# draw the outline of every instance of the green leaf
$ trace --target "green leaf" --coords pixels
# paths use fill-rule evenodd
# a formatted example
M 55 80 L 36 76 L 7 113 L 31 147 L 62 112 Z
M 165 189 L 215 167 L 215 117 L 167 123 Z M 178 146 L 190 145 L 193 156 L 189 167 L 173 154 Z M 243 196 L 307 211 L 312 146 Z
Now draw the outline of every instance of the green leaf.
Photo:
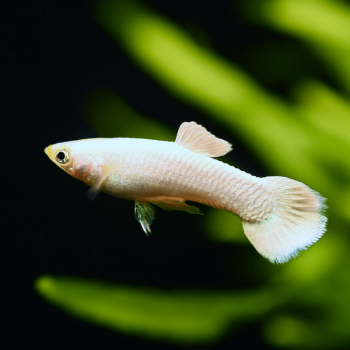
M 247 18 L 253 2 L 256 8 L 254 16 L 281 30 L 297 37 L 311 44 L 316 53 L 328 63 L 333 69 L 336 74 L 337 79 L 342 83 L 346 89 L 350 92 L 350 63 L 348 58 L 350 53 L 350 7 L 346 2 L 335 0 L 267 0 L 263 1 L 246 2 L 246 10 Z
M 211 343 L 216 341 L 221 337 L 235 324 L 241 324 L 252 320 L 268 311 L 273 306 L 273 299 L 269 292 L 262 289 L 253 293 L 241 292 L 186 290 L 159 290 L 150 288 L 115 285 L 103 282 L 69 277 L 62 277 L 42 276 L 36 280 L 36 289 L 40 295 L 55 305 L 63 309 L 68 313 L 85 320 L 119 331 L 144 337 L 185 344 L 198 343 Z

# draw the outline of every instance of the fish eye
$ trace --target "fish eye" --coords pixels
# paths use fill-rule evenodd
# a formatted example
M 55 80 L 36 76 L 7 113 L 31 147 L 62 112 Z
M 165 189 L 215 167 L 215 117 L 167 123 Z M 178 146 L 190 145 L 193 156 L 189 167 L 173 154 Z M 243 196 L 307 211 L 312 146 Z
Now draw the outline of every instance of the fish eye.
M 67 164 L 70 158 L 70 153 L 68 149 L 59 149 L 55 154 L 55 158 L 57 162 L 61 164 Z

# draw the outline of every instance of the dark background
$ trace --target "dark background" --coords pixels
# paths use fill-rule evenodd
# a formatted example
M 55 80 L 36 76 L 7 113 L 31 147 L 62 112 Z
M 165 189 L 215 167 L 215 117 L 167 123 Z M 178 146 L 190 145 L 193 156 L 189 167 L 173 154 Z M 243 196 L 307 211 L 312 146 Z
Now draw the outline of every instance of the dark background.
M 197 110 L 176 100 L 136 66 L 95 22 L 91 13 L 91 3 L 79 1 L 29 1 L 25 2 L 6 2 L 1 12 L 2 39 L 1 52 L 1 95 L 0 112 L 2 124 L 2 242 L 3 268 L 1 289 L 3 305 L 1 313 L 2 324 L 1 349 L 122 349 L 174 349 L 178 347 L 160 342 L 147 342 L 142 339 L 120 334 L 71 318 L 42 299 L 34 290 L 34 279 L 44 274 L 78 276 L 132 285 L 146 285 L 165 289 L 195 287 L 217 289 L 235 288 L 241 289 L 258 285 L 262 278 L 257 271 L 245 274 L 245 264 L 268 264 L 251 247 L 213 244 L 200 233 L 199 224 L 201 218 L 183 213 L 159 211 L 153 227 L 153 235 L 147 239 L 134 218 L 132 202 L 124 201 L 102 194 L 93 202 L 86 197 L 87 187 L 58 169 L 43 152 L 46 146 L 58 142 L 98 136 L 85 123 L 81 107 L 86 96 L 96 88 L 105 87 L 115 91 L 136 110 L 145 115 L 149 115 L 175 129 L 185 120 L 194 120 L 205 125 L 209 130 L 221 137 L 232 141 L 232 135 L 209 120 Z M 307 55 L 296 41 L 284 38 L 285 45 L 280 54 L 287 55 L 297 47 L 301 61 L 305 57 L 306 66 L 292 60 L 283 60 L 288 67 L 275 67 L 266 49 L 266 62 L 254 62 L 254 54 L 283 39 L 277 33 L 242 23 L 235 11 L 235 3 L 231 1 L 169 2 L 152 0 L 147 4 L 185 28 L 196 40 L 213 43 L 215 51 L 238 64 L 270 90 L 285 96 L 289 84 L 303 75 L 304 68 L 330 82 L 320 63 Z M 218 349 L 251 347 L 265 349 L 257 325 L 228 336 L 214 347 Z M 231 155 L 240 167 L 256 175 L 265 175 L 265 169 L 237 136 L 234 141 L 235 154 Z M 294 73 L 279 79 L 279 70 L 287 71 L 292 67 Z M 196 28 L 201 28 L 207 37 L 202 36 Z

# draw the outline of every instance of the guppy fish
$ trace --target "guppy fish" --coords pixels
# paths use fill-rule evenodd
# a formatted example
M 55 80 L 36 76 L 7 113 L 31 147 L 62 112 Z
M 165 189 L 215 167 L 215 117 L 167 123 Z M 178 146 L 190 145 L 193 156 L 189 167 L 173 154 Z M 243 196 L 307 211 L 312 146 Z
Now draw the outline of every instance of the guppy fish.
M 213 135 L 202 126 L 192 122 L 184 122 L 179 128 L 175 142 L 128 138 L 97 138 L 59 143 L 46 147 L 45 152 L 52 161 L 69 174 L 91 186 L 89 193 L 93 198 L 101 191 L 117 197 L 135 201 L 135 215 L 147 235 L 151 232 L 150 226 L 155 216 L 154 204 L 166 210 L 185 211 L 194 214 L 201 214 L 197 207 L 187 204 L 186 201 L 197 202 L 235 214 L 241 219 L 245 234 L 260 254 L 274 263 L 285 263 L 317 241 L 324 234 L 327 218 L 322 214 L 325 209 L 324 198 L 304 184 L 284 177 L 269 177 L 261 178 L 253 176 L 234 167 L 212 158 L 226 155 L 232 148 L 228 142 Z

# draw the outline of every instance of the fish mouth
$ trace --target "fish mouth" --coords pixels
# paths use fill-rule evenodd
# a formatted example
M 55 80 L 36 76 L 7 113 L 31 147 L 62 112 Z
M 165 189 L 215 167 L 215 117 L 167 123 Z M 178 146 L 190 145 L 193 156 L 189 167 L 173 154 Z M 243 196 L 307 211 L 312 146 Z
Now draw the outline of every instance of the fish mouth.
M 50 158 L 52 159 L 53 152 L 52 145 L 49 146 L 44 149 L 45 154 Z

